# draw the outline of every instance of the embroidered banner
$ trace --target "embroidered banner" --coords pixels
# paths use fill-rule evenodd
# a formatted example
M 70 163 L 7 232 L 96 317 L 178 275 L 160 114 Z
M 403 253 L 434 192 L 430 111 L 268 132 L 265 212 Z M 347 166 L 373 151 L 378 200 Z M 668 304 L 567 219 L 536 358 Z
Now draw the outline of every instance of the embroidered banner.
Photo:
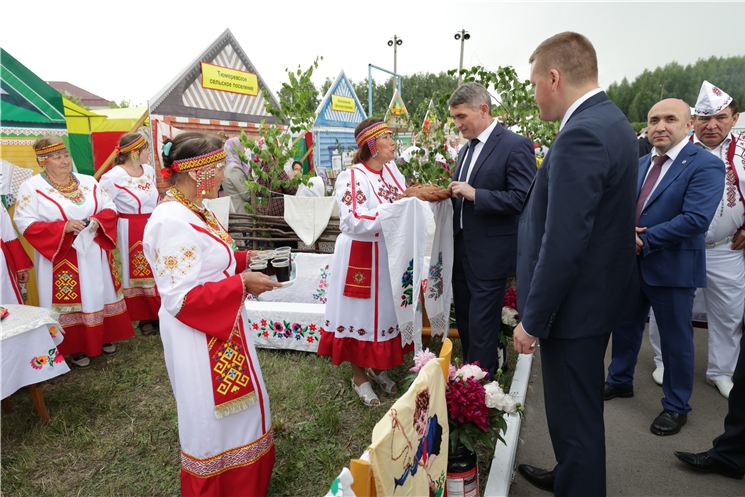
M 343 293 L 346 297 L 367 299 L 371 297 L 372 254 L 373 242 L 366 242 L 353 240 L 351 246 L 348 269 Z
M 77 252 L 71 249 L 68 254 L 53 267 L 52 279 L 53 283 L 52 302 L 52 309 L 59 312 L 82 312 L 82 301 L 80 289 L 80 282 L 77 264 Z
M 236 325 L 229 340 L 223 341 L 205 334 L 208 344 L 212 374 L 213 392 L 215 404 L 215 418 L 220 418 L 246 409 L 257 402 L 257 396 L 248 371 L 248 359 L 244 352 L 245 351 L 242 334 Z

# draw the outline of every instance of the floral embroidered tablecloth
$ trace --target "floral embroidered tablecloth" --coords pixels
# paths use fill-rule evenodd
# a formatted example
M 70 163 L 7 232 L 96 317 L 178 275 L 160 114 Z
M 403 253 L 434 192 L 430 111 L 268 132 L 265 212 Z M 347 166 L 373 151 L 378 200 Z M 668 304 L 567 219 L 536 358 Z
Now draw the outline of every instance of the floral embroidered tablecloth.
M 12 305 L 4 305 L 9 311 L 8 317 L 3 320 L 0 329 L 2 366 L 1 398 L 6 398 L 24 386 L 35 384 L 69 372 L 69 368 L 56 348 L 63 340 L 62 328 L 57 321 L 59 314 L 49 309 L 30 306 Z
M 306 304 L 279 302 L 246 301 L 245 305 L 247 312 L 249 331 L 256 347 L 276 349 L 287 349 L 317 353 L 320 336 L 324 321 L 325 304 Z

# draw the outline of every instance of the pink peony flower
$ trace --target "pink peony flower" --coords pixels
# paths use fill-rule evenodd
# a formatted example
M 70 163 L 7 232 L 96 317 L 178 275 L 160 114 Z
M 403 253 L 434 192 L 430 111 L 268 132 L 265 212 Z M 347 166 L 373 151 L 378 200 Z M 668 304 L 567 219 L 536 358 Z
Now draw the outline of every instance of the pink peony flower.
M 450 364 L 449 367 L 448 379 L 448 383 L 450 383 L 455 379 L 457 370 L 454 365 Z
M 484 370 L 478 365 L 474 364 L 464 364 L 461 368 L 456 371 L 456 377 L 460 377 L 464 380 L 472 379 L 478 382 L 485 378 L 488 372 Z
M 414 357 L 414 367 L 410 368 L 411 373 L 418 373 L 425 364 L 431 360 L 436 358 L 435 354 L 433 353 L 427 348 L 416 353 Z

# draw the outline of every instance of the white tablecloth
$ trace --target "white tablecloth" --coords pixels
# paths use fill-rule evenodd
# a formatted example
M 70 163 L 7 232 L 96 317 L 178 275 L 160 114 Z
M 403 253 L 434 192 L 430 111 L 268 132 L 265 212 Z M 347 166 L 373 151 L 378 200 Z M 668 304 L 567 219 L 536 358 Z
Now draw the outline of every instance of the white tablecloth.
M 9 316 L 3 320 L 0 329 L 0 343 L 2 362 L 1 369 L 2 373 L 1 398 L 9 397 L 20 388 L 47 380 L 68 372 L 69 368 L 56 348 L 63 340 L 62 328 L 57 321 L 59 314 L 49 309 L 30 306 L 12 305 L 4 305 L 9 311 Z
M 249 332 L 253 339 L 255 346 L 261 348 L 286 349 L 317 353 L 321 329 L 324 323 L 325 309 L 325 304 L 310 304 L 278 302 L 245 301 L 248 318 Z

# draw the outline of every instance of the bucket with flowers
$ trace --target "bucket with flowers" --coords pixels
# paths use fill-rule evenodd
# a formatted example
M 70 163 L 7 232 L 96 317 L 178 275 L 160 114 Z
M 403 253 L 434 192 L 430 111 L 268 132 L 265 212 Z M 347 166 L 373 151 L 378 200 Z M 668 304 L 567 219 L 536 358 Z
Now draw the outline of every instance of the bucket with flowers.
M 479 491 L 476 446 L 479 441 L 492 450 L 498 440 L 504 443 L 503 435 L 508 427 L 504 415 L 517 415 L 522 413 L 523 409 L 512 397 L 503 391 L 502 371 L 498 368 L 495 381 L 488 381 L 488 371 L 476 364 L 464 364 L 459 367 L 451 365 L 446 386 L 446 399 L 450 434 L 448 444 L 447 490 L 453 495 L 463 495 L 478 496 Z M 410 370 L 413 374 L 408 378 L 412 381 L 425 364 L 436 357 L 429 349 L 425 349 L 414 355 L 414 365 Z

